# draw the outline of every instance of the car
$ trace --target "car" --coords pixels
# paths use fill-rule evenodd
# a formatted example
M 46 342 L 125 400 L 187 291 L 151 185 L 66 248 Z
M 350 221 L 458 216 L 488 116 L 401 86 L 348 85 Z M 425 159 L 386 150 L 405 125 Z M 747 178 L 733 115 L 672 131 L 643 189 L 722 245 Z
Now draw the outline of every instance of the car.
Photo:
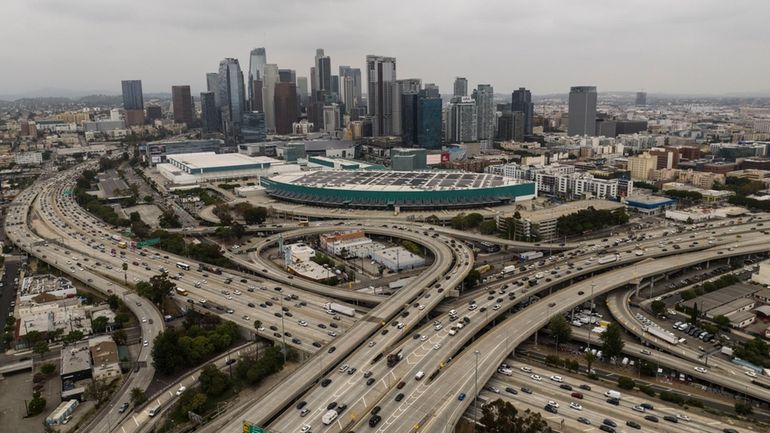
M 677 414 L 676 416 L 679 420 L 686 421 L 690 421 L 690 419 L 687 415 L 681 414 Z
M 433 349 L 435 350 L 439 350 L 441 348 L 441 344 L 439 343 L 435 344 L 434 343 Z
M 545 410 L 552 413 L 557 414 L 558 412 L 558 408 L 550 405 L 548 404 L 547 403 L 544 407 Z
M 307 402 L 303 400 L 303 401 L 298 402 L 296 405 L 296 409 L 300 410 L 306 406 Z
M 646 409 L 640 405 L 635 405 L 631 408 L 635 411 L 644 413 L 645 411 L 646 413 Z
M 425 335 L 421 336 L 420 337 L 420 341 L 423 342 L 427 340 L 429 338 Z
M 176 392 L 177 397 L 186 391 L 186 387 L 184 385 L 180 385 L 180 386 Z
M 541 381 L 542 379 L 542 377 L 536 374 L 532 374 L 531 376 L 530 374 L 530 378 L 536 381 Z
M 672 423 L 678 423 L 679 421 L 679 420 L 676 416 L 670 415 L 666 415 L 662 418 L 665 420 Z
M 128 409 L 129 405 L 129 403 L 128 402 L 124 402 L 119 408 L 118 411 L 119 413 L 123 413 Z
M 397 389 L 401 389 L 405 386 L 406 382 L 402 381 L 397 385 Z
M 561 385 L 560 383 L 560 388 L 565 390 L 572 391 L 572 386 L 568 384 L 562 383 Z
M 346 410 L 348 406 L 347 404 L 341 404 L 337 406 L 335 410 L 336 410 L 338 414 L 340 414 Z
M 375 382 L 375 378 L 370 378 L 366 381 L 366 385 L 368 386 L 370 386 Z
M 585 384 L 582 384 L 578 386 L 580 387 L 578 388 L 589 391 L 591 390 L 591 387 L 589 385 Z
M 302 408 L 300 412 L 300 416 L 303 417 L 307 415 L 310 411 L 308 408 Z
M 327 410 L 331 410 L 337 407 L 337 402 L 332 402 L 327 405 Z
M 614 397 L 611 397 L 606 399 L 606 402 L 613 405 L 617 406 L 620 404 L 620 400 L 619 399 Z
M 466 395 L 465 393 L 460 393 L 458 396 L 458 400 L 461 401 L 463 401 L 465 399 Z
M 370 427 L 374 427 L 381 421 L 382 417 L 378 415 L 373 415 L 369 420 L 368 424 L 369 424 Z
M 358 370 L 356 369 L 358 368 L 352 367 L 348 369 L 347 372 L 348 375 L 352 375 Z
M 550 375 L 550 380 L 561 383 L 562 381 L 563 383 L 563 378 L 560 376 L 556 375 L 552 375 L 551 377 Z
M 603 421 L 603 424 L 614 428 L 618 426 L 616 422 L 614 420 L 607 418 L 606 417 Z
M 322 380 L 320 384 L 323 387 L 325 387 L 329 385 L 332 381 L 331 379 L 327 378 L 326 378 Z
M 231 365 L 237 362 L 237 360 L 233 358 L 231 358 L 226 361 L 226 365 Z
M 586 425 L 591 425 L 591 421 L 590 420 L 586 418 L 581 416 L 582 417 L 578 417 L 577 420 L 579 422 Z
M 706 368 L 698 366 L 694 367 L 694 370 L 703 374 L 705 374 L 709 371 Z
M 531 389 L 527 387 L 521 387 L 520 390 L 526 394 L 531 394 L 533 393 Z
M 732 428 L 724 428 L 723 431 L 723 433 L 739 433 L 738 431 Z
M 641 425 L 638 423 L 632 420 L 628 420 L 626 423 L 626 425 L 632 428 L 637 429 L 641 429 Z
M 376 344 L 375 341 L 371 341 L 368 343 L 368 347 L 372 347 Z
M 560 406 L 558 402 L 551 400 L 550 399 L 547 403 L 547 405 L 552 406 L 556 408 L 559 408 Z
M 653 410 L 654 408 L 654 406 L 652 404 L 648 403 L 645 402 L 638 405 L 640 406 L 647 410 Z
M 363 376 L 364 378 L 368 378 L 372 376 L 372 371 L 368 371 L 366 372 L 365 372 Z
M 573 402 L 570 403 L 570 408 L 574 409 L 579 411 L 583 409 L 581 405 L 577 403 Z
M 404 393 L 400 393 L 395 397 L 395 401 L 400 402 L 404 397 Z
M 143 342 L 143 347 L 148 347 L 149 343 L 148 344 L 148 340 L 145 339 Z
M 658 417 L 657 417 L 653 415 L 647 415 L 643 418 L 646 420 L 651 422 L 658 423 L 659 421 Z
M 488 385 L 484 387 L 486 388 L 485 389 L 491 392 L 500 394 L 500 390 L 494 386 Z
M 373 415 L 377 415 L 380 411 L 381 410 L 381 406 L 376 406 L 371 410 L 370 414 Z
M 752 377 L 752 378 L 757 376 L 755 372 L 747 370 L 745 373 L 747 376 Z

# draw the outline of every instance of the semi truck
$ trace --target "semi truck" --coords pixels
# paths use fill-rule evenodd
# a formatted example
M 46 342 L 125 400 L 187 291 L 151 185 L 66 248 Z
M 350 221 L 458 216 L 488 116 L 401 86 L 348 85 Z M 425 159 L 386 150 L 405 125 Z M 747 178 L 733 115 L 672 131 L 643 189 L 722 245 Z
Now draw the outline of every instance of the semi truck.
M 543 257 L 543 253 L 539 251 L 530 251 L 528 252 L 520 253 L 519 258 L 522 262 L 523 261 L 531 260 Z
M 514 265 L 508 265 L 503 268 L 502 273 L 504 275 L 514 273 L 516 269 L 516 266 Z
M 617 261 L 618 257 L 619 256 L 612 254 L 614 255 L 609 255 L 599 258 L 598 263 L 601 264 L 605 264 Z
M 657 327 L 650 326 L 643 329 L 644 331 L 673 345 L 676 345 L 678 342 L 678 338 L 674 334 L 662 329 Z
M 200 263 L 199 266 L 198 271 L 200 272 L 204 272 L 204 271 L 212 273 L 217 275 L 221 275 L 222 274 L 222 270 L 220 269 L 206 264 Z
M 326 303 L 322 305 L 327 311 L 331 311 L 343 314 L 350 317 L 355 317 L 355 309 L 342 305 L 335 303 Z

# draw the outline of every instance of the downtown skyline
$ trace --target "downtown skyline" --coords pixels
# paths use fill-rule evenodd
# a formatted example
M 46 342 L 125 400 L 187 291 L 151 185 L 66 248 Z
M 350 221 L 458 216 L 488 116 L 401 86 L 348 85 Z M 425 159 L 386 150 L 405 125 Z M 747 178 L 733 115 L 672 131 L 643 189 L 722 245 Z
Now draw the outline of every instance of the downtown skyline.
M 553 0 L 537 7 L 519 2 L 485 2 L 482 8 L 472 2 L 423 2 L 406 15 L 397 4 L 384 5 L 372 2 L 327 1 L 322 4 L 294 1 L 278 3 L 233 1 L 221 6 L 200 2 L 164 2 L 126 11 L 114 6 L 86 0 L 74 0 L 66 5 L 50 0 L 25 1 L 9 0 L 0 9 L 11 24 L 0 31 L 12 43 L 4 48 L 5 65 L 0 82 L 0 95 L 24 95 L 45 89 L 118 94 L 120 79 L 142 79 L 145 93 L 168 92 L 172 85 L 190 85 L 193 95 L 205 90 L 205 73 L 213 71 L 222 58 L 234 57 L 247 66 L 251 48 L 266 47 L 268 62 L 297 71 L 297 76 L 308 76 L 316 48 L 323 48 L 332 61 L 333 72 L 340 64 L 364 69 L 367 54 L 394 57 L 399 61 L 399 78 L 417 78 L 438 84 L 444 94 L 451 93 L 455 76 L 467 77 L 470 88 L 485 82 L 504 94 L 524 85 L 535 94 L 565 93 L 573 85 L 595 85 L 601 91 L 633 91 L 644 89 L 651 93 L 693 94 L 770 93 L 763 71 L 770 67 L 770 59 L 755 54 L 770 51 L 770 32 L 760 18 L 770 11 L 770 4 L 753 0 L 733 7 L 716 1 L 632 2 L 610 8 L 611 3 L 597 1 L 576 5 L 564 0 Z M 52 39 L 74 48 L 76 42 L 85 47 L 40 52 L 39 47 Z

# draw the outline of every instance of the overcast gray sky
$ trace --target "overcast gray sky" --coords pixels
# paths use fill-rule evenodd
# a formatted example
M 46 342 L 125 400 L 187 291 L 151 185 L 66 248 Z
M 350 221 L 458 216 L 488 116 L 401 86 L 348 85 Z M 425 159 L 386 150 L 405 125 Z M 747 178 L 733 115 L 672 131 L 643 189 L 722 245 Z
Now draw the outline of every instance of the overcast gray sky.
M 120 79 L 142 79 L 145 92 L 169 92 L 172 84 L 191 84 L 195 93 L 205 88 L 205 73 L 215 71 L 222 57 L 237 57 L 246 74 L 250 48 L 266 46 L 269 63 L 297 70 L 297 76 L 308 76 L 316 48 L 322 47 L 331 58 L 333 73 L 341 63 L 363 68 L 366 54 L 396 56 L 399 79 L 416 77 L 439 84 L 443 93 L 450 93 L 454 76 L 467 76 L 470 86 L 490 82 L 499 93 L 524 85 L 539 94 L 568 91 L 570 85 L 597 85 L 600 91 L 614 90 L 685 93 L 769 92 L 770 88 L 770 1 L 766 0 L 407 0 L 0 0 L 0 60 L 0 94 L 21 94 L 49 88 L 120 93 Z

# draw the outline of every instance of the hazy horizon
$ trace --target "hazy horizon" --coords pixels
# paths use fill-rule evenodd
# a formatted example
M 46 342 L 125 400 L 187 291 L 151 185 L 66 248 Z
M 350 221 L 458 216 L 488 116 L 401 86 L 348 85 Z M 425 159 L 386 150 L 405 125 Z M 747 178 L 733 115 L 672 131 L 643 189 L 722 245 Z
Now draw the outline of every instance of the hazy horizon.
M 395 56 L 399 78 L 421 78 L 423 83 L 436 82 L 444 94 L 451 93 L 454 76 L 466 76 L 470 89 L 481 83 L 490 83 L 498 94 L 525 86 L 535 94 L 566 94 L 572 85 L 595 85 L 600 92 L 631 92 L 645 89 L 648 93 L 722 96 L 730 94 L 763 95 L 770 93 L 766 70 L 770 70 L 770 27 L 765 24 L 770 2 L 755 0 L 733 3 L 711 0 L 685 0 L 672 2 L 631 0 L 625 2 L 550 0 L 535 3 L 497 0 L 473 2 L 427 0 L 419 2 L 386 2 L 339 0 L 284 0 L 279 2 L 244 0 L 215 3 L 199 0 L 134 1 L 129 8 L 116 0 L 5 0 L 0 7 L 6 25 L 0 31 L 6 41 L 0 95 L 69 96 L 39 94 L 47 89 L 78 95 L 90 93 L 119 94 L 121 79 L 142 79 L 144 93 L 169 93 L 172 85 L 190 84 L 195 95 L 205 89 L 205 73 L 216 71 L 221 58 L 238 57 L 245 76 L 248 71 L 248 52 L 255 47 L 266 47 L 268 63 L 295 70 L 298 76 L 308 76 L 316 48 L 324 48 L 332 63 L 332 73 L 336 74 L 340 65 L 363 68 L 366 54 Z

